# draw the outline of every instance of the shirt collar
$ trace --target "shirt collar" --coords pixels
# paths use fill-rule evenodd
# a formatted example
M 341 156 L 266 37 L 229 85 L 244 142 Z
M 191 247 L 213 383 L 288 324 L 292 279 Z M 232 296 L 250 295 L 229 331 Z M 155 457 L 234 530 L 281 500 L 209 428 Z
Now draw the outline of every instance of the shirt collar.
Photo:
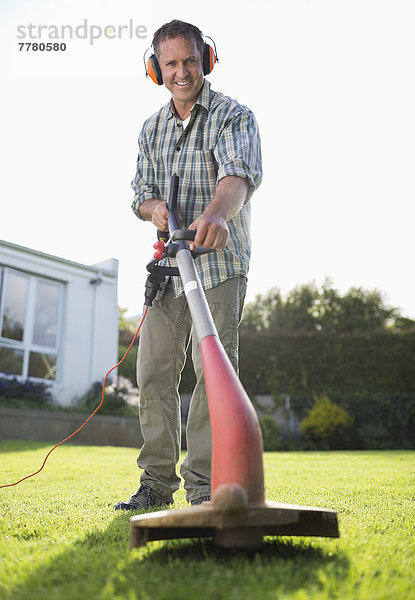
M 209 81 L 205 79 L 204 78 L 204 83 L 199 94 L 198 98 L 195 103 L 196 104 L 202 106 L 208 113 L 210 106 L 211 95 L 210 91 L 211 85 Z
M 193 111 L 194 106 L 198 105 L 203 107 L 207 112 L 209 111 L 211 95 L 210 92 L 211 84 L 205 78 L 201 90 L 197 99 L 191 110 Z M 173 98 L 171 98 L 169 104 L 166 105 L 167 111 L 166 115 L 168 120 L 174 116 L 177 116 L 174 105 Z

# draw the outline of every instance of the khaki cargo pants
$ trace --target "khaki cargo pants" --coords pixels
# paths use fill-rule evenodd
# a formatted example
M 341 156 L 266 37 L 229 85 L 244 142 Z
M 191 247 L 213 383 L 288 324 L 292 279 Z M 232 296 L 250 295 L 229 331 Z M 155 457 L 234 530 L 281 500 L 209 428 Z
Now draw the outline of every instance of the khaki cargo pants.
M 137 366 L 137 377 L 139 389 L 139 415 L 144 442 L 136 463 L 143 471 L 140 481 L 147 484 L 167 501 L 171 502 L 171 495 L 180 487 L 180 478 L 176 471 L 181 445 L 181 411 L 178 390 L 180 374 L 184 367 L 187 349 L 192 341 L 192 358 L 196 376 L 196 385 L 191 399 L 186 430 L 187 453 L 180 469 L 188 502 L 210 493 L 211 433 L 208 409 L 199 344 L 192 337 L 192 323 L 185 296 L 175 297 L 170 283 L 161 301 L 154 301 L 143 324 L 140 337 Z M 241 319 L 246 289 L 246 277 L 237 276 L 207 291 L 206 296 L 220 339 L 235 369 L 238 367 L 238 326 Z

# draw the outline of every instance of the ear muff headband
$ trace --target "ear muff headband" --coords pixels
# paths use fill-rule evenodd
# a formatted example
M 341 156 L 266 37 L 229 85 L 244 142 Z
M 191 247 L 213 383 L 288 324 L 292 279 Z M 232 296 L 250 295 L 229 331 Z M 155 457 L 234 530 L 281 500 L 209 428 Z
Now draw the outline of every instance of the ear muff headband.
M 161 69 L 156 55 L 153 52 L 146 63 L 146 55 L 148 51 L 147 49 L 143 57 L 146 76 L 149 76 L 152 81 L 158 85 L 162 85 L 163 83 Z M 215 42 L 212 40 L 214 48 L 206 42 L 204 44 L 202 63 L 203 74 L 208 75 L 213 69 L 216 62 L 219 62 L 217 56 Z

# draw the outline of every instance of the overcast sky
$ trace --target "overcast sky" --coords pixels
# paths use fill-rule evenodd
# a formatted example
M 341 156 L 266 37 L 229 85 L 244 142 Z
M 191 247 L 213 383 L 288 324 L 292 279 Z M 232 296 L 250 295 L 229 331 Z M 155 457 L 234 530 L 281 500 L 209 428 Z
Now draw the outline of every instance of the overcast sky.
M 248 289 L 248 301 L 277 285 L 284 294 L 297 285 L 315 280 L 320 285 L 327 275 L 342 293 L 354 286 L 382 290 L 389 304 L 400 308 L 405 315 L 415 319 L 414 263 L 415 133 L 415 86 L 413 63 L 415 52 L 415 3 L 411 0 L 298 0 L 245 2 L 174 3 L 160 0 L 153 4 L 129 0 L 1 0 L 1 189 L 2 212 L 0 238 L 88 265 L 112 257 L 119 259 L 119 304 L 132 315 L 141 312 L 146 262 L 151 258 L 154 233 L 151 225 L 137 220 L 130 208 L 137 151 L 137 138 L 143 120 L 169 100 L 168 91 L 145 78 L 142 58 L 156 28 L 175 17 L 195 23 L 216 42 L 220 62 L 209 77 L 213 87 L 249 106 L 257 116 L 263 144 L 264 181 L 253 197 L 253 253 Z M 19 51 L 19 43 L 66 42 L 66 51 Z

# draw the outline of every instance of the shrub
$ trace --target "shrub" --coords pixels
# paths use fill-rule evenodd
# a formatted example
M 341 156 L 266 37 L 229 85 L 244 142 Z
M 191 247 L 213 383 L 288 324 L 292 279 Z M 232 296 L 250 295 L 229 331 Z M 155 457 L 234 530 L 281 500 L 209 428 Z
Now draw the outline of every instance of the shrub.
M 54 408 L 54 399 L 48 385 L 44 383 L 39 383 L 28 380 L 22 382 L 15 378 L 11 379 L 7 378 L 0 378 L 0 405 L 12 408 L 20 408 L 49 409 Z
M 106 388 L 104 396 L 104 402 L 100 409 L 98 414 L 136 417 L 139 410 L 128 402 L 129 394 L 127 387 L 112 385 Z M 76 404 L 77 411 L 92 413 L 99 404 L 102 397 L 102 382 L 95 382 L 91 387 L 86 394 L 79 398 Z
M 260 423 L 262 432 L 264 448 L 265 451 L 275 451 L 281 449 L 281 438 L 279 428 L 273 418 L 268 415 L 264 415 L 260 420 Z
M 353 420 L 346 411 L 336 404 L 332 403 L 326 394 L 315 398 L 314 406 L 312 407 L 307 416 L 301 423 L 300 428 L 302 433 L 309 438 L 316 448 L 327 449 L 335 449 L 344 447 L 346 434 L 353 422 Z
M 130 350 L 128 354 L 118 368 L 119 375 L 131 381 L 132 385 L 136 385 L 136 372 L 137 350 L 137 344 L 135 344 Z M 118 348 L 118 360 L 121 360 L 127 350 L 128 346 L 126 345 L 120 345 Z

